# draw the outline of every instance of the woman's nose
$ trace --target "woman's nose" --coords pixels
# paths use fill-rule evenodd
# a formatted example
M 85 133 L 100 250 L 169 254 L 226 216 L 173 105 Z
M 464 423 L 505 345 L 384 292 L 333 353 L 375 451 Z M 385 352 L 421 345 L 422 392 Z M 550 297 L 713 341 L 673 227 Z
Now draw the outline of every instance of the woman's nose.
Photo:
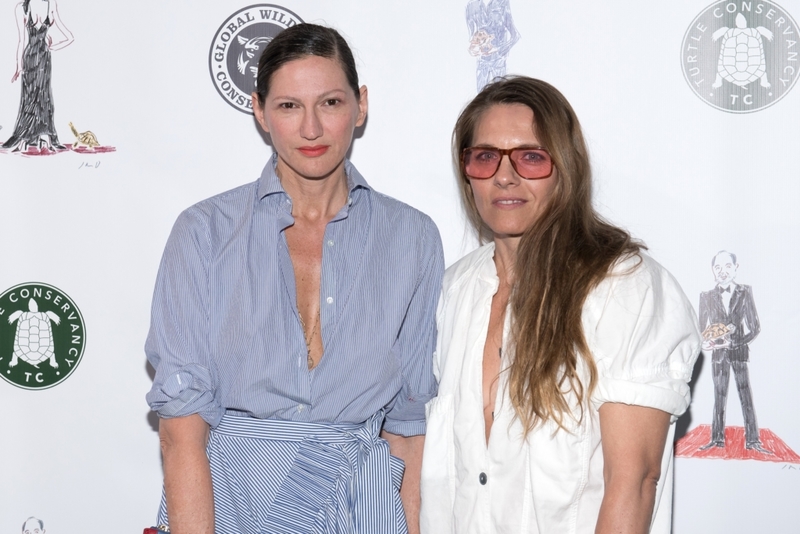
M 514 169 L 510 159 L 510 155 L 506 154 L 501 157 L 501 159 L 497 171 L 494 176 L 494 180 L 497 185 L 503 186 L 514 185 L 518 184 L 521 179 Z
M 318 138 L 322 135 L 323 128 L 315 109 L 309 109 L 304 115 L 300 133 L 303 138 L 310 140 Z

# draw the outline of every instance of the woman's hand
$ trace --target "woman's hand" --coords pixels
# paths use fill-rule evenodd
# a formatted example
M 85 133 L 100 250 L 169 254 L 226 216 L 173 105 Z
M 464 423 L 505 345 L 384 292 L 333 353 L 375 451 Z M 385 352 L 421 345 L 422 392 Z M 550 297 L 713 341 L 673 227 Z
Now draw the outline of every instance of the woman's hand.
M 649 532 L 654 507 L 657 484 L 661 475 L 661 464 L 670 422 L 670 413 L 652 408 L 614 403 L 605 403 L 599 409 L 602 446 L 603 450 L 605 491 L 596 528 L 596 534 L 645 534 Z
M 173 534 L 214 534 L 214 507 L 210 468 L 206 451 L 206 446 L 210 427 L 198 414 L 188 416 L 169 419 L 161 419 L 159 431 L 163 459 L 164 481 L 169 516 L 170 530 Z
M 13 76 L 12 75 L 11 83 L 14 83 L 19 77 L 21 73 L 21 72 L 18 68 Z

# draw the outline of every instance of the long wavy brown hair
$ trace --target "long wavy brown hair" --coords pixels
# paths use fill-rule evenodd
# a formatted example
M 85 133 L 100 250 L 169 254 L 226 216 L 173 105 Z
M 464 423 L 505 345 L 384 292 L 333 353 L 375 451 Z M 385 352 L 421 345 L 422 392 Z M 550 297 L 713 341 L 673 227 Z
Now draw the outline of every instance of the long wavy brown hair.
M 460 162 L 462 150 L 472 145 L 474 132 L 484 112 L 496 105 L 521 104 L 531 108 L 534 116 L 532 127 L 540 142 L 551 154 L 556 172 L 556 183 L 549 201 L 540 216 L 523 235 L 518 246 L 510 304 L 512 322 L 511 339 L 514 355 L 510 368 L 509 387 L 510 398 L 527 434 L 539 423 L 550 419 L 564 429 L 564 414 L 582 420 L 585 403 L 597 382 L 597 369 L 583 332 L 581 319 L 583 305 L 588 294 L 608 273 L 610 268 L 619 258 L 637 254 L 644 245 L 631 239 L 627 232 L 604 221 L 592 206 L 592 184 L 588 152 L 576 114 L 562 94 L 547 82 L 515 75 L 487 85 L 466 107 L 457 121 L 453 135 L 453 152 L 462 200 L 469 219 L 483 242 L 492 241 L 492 232 L 479 215 L 469 180 L 464 173 Z M 578 371 L 580 358 L 584 362 L 588 377 L 588 385 L 582 382 Z M 581 410 L 574 415 L 569 398 L 574 393 Z

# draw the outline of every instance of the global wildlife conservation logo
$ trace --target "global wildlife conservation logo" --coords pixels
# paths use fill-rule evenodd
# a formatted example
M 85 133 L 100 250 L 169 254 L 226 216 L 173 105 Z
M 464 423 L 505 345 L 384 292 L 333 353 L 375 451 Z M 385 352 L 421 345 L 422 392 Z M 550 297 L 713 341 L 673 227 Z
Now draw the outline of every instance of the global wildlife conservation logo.
M 72 299 L 61 290 L 48 284 L 32 282 L 15 286 L 0 294 L 0 376 L 8 382 L 21 388 L 34 390 L 50 388 L 62 382 L 72 374 L 83 356 L 86 339 L 84 322 L 80 311 Z
M 681 60 L 685 79 L 697 96 L 714 108 L 733 113 L 747 113 L 761 110 L 774 104 L 786 95 L 796 83 L 800 68 L 798 59 L 800 36 L 797 25 L 789 13 L 773 2 L 740 0 L 736 2 L 725 0 L 711 5 L 699 14 L 688 28 L 682 43 Z
M 268 43 L 282 30 L 303 22 L 296 14 L 280 6 L 269 4 L 257 4 L 239 10 L 226 19 L 216 33 L 212 42 L 209 53 L 209 67 L 212 80 L 218 92 L 227 103 L 242 112 L 252 114 L 251 94 L 255 91 L 257 68 L 260 55 Z

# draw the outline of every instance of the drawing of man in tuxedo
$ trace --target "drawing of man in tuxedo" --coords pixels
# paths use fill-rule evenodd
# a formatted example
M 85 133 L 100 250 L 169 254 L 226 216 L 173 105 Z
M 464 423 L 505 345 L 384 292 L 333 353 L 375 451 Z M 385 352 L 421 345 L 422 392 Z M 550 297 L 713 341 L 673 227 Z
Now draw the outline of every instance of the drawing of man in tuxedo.
M 751 286 L 734 283 L 738 266 L 736 255 L 723 250 L 712 258 L 712 269 L 717 284 L 713 289 L 701 293 L 699 311 L 700 328 L 704 331 L 703 349 L 712 351 L 712 368 L 715 396 L 713 413 L 711 441 L 699 449 L 704 450 L 714 447 L 725 447 L 725 417 L 731 368 L 734 375 L 745 423 L 745 447 L 768 455 L 773 453 L 762 446 L 754 408 L 748 370 L 749 344 L 760 332 L 760 324 L 754 301 Z

